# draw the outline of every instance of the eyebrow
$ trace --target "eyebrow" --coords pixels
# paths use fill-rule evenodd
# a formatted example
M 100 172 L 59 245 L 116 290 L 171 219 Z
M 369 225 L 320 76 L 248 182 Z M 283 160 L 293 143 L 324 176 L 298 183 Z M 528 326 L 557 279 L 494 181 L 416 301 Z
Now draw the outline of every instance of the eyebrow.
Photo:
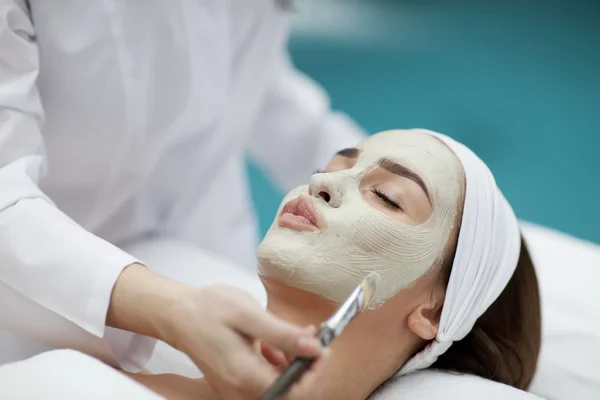
M 382 168 L 390 172 L 395 174 L 406 178 L 411 180 L 419 185 L 422 189 L 426 195 L 431 205 L 432 203 L 431 198 L 427 188 L 424 182 L 419 175 L 414 172 L 406 167 L 399 164 L 387 158 L 383 158 L 378 164 Z
M 361 151 L 357 148 L 346 148 L 342 150 L 341 150 L 335 154 L 337 155 L 349 158 L 357 158 L 360 152 Z

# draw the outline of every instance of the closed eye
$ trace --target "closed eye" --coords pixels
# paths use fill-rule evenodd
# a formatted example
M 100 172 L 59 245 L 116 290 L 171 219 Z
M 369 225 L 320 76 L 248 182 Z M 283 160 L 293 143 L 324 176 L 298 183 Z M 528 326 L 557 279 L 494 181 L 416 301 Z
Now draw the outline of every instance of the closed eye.
M 396 202 L 391 199 L 385 194 L 377 189 L 374 189 L 373 192 L 376 195 L 385 203 L 392 208 L 402 210 L 402 207 Z

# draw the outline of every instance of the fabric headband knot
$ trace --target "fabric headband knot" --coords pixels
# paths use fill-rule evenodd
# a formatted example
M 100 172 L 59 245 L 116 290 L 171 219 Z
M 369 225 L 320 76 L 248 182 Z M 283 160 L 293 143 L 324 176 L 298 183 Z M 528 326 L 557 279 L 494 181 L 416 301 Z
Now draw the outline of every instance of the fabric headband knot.
M 466 180 L 465 200 L 456 251 L 453 263 L 440 320 L 439 328 L 436 338 L 420 352 L 410 359 L 398 373 L 400 375 L 427 368 L 449 349 L 453 342 L 463 339 L 472 329 L 476 321 L 498 297 L 507 285 L 515 270 L 519 258 L 521 242 L 519 224 L 513 210 L 499 189 L 491 172 L 482 160 L 464 145 L 442 134 L 422 129 L 413 129 L 436 137 L 444 142 L 455 154 L 462 164 Z

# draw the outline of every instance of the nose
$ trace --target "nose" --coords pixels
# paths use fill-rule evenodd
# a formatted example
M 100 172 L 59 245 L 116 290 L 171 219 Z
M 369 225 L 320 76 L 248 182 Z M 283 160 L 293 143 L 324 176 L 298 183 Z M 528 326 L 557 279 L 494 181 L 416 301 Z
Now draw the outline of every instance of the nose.
M 322 174 L 316 174 L 311 178 L 309 186 L 309 195 L 313 197 L 322 199 L 332 207 L 336 208 L 340 206 L 340 196 L 335 190 L 331 184 L 323 177 L 316 176 Z

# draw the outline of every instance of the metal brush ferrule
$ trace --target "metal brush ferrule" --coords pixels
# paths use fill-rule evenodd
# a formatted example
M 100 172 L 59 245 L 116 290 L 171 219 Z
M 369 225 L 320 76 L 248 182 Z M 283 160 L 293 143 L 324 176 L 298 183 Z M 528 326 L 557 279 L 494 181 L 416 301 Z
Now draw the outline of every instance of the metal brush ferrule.
M 363 288 L 360 286 L 355 289 L 347 300 L 323 325 L 333 330 L 335 336 L 338 336 L 353 318 L 363 309 L 365 300 Z

